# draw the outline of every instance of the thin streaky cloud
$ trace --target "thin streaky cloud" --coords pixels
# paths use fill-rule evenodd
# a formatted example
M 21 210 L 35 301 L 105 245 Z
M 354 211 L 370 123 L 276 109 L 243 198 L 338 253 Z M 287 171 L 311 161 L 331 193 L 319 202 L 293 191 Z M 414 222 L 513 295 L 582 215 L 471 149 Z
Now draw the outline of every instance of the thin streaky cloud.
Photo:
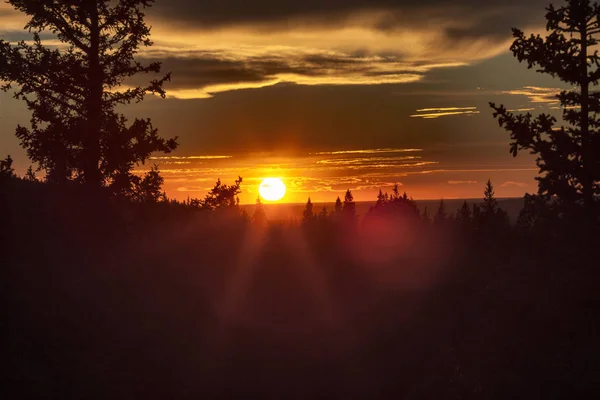
M 425 114 L 414 114 L 409 116 L 412 118 L 435 119 L 442 117 L 448 116 L 461 115 L 465 115 L 469 116 L 477 114 L 480 114 L 480 111 L 454 111 L 452 112 L 429 113 Z
M 416 152 L 422 152 L 424 149 L 410 148 L 406 149 L 388 148 L 382 148 L 380 149 L 373 149 L 351 150 L 329 151 L 324 152 L 308 153 L 311 155 L 330 155 L 351 154 L 367 154 L 390 153 Z
M 228 159 L 233 158 L 233 156 L 227 155 L 204 155 L 200 156 L 154 156 L 149 158 L 152 160 L 184 160 L 201 159 L 205 160 L 222 159 Z
M 419 109 L 415 111 L 418 112 L 438 112 L 455 111 L 477 110 L 477 107 L 446 107 L 444 108 L 429 108 Z
M 535 108 L 519 108 L 515 109 L 510 109 L 506 111 L 513 112 L 521 112 L 534 111 L 537 109 Z
M 504 94 L 526 96 L 531 103 L 560 103 L 556 96 L 564 89 L 557 88 L 553 88 L 532 86 L 524 86 L 523 88 L 504 91 L 500 92 Z
M 478 184 L 478 181 L 472 180 L 452 180 L 448 181 L 448 184 L 454 185 L 473 184 Z

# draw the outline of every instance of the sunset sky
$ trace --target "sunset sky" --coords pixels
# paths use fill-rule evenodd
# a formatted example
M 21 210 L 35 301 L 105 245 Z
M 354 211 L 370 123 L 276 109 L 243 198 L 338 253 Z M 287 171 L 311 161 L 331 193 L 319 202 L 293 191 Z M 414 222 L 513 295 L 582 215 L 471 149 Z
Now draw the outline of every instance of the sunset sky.
M 395 181 L 415 199 L 481 197 L 486 179 L 491 178 L 500 197 L 520 196 L 536 190 L 534 158 L 524 154 L 514 159 L 509 153 L 509 136 L 496 123 L 487 102 L 505 103 L 507 108 L 558 113 L 558 104 L 553 95 L 564 87 L 560 82 L 527 69 L 510 55 L 511 27 L 518 27 L 528 32 L 543 32 L 546 0 L 417 0 L 307 0 L 300 2 L 223 0 L 210 2 L 199 0 L 158 0 L 147 15 L 155 45 L 139 53 L 140 60 L 163 60 L 163 71 L 173 71 L 167 99 L 151 98 L 124 111 L 129 117 L 150 117 L 164 137 L 179 136 L 180 148 L 170 156 L 150 160 L 160 165 L 169 197 L 203 197 L 218 178 L 230 184 L 240 174 L 244 179 L 242 202 L 254 202 L 261 178 L 281 177 L 289 189 L 284 201 L 301 203 L 309 196 L 315 201 L 331 201 L 351 188 L 357 200 L 374 200 L 378 189 L 390 190 Z M 11 153 L 20 174 L 30 165 L 13 132 L 18 123 L 27 124 L 29 117 L 24 104 L 0 93 L 0 158 Z M 8 41 L 31 37 L 22 28 L 26 19 L 2 2 L 0 6 L 0 36 Z

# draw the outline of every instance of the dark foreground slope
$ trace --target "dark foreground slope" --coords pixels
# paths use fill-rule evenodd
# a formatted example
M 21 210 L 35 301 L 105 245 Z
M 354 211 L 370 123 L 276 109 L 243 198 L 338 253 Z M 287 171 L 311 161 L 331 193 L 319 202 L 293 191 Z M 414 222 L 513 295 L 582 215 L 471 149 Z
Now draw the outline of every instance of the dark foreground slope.
M 410 230 L 385 222 L 352 230 L 329 225 L 306 228 L 278 225 L 264 229 L 244 223 L 238 217 L 194 212 L 162 204 L 139 206 L 120 204 L 75 190 L 70 192 L 16 181 L 2 189 L 2 246 L 0 278 L 0 311 L 3 325 L 1 398 L 177 398 L 230 398 L 234 396 L 268 398 L 589 398 L 600 390 L 599 299 L 597 267 L 584 251 L 594 239 L 544 243 L 514 233 L 488 240 L 462 236 L 445 229 Z

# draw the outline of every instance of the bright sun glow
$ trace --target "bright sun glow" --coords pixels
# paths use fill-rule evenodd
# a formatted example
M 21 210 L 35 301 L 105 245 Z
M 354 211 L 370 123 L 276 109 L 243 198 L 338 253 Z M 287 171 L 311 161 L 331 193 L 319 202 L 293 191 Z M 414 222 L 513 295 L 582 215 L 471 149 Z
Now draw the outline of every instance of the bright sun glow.
M 267 178 L 263 180 L 259 186 L 259 193 L 261 197 L 265 200 L 270 201 L 276 201 L 281 200 L 284 196 L 286 192 L 286 187 L 282 180 L 278 178 Z

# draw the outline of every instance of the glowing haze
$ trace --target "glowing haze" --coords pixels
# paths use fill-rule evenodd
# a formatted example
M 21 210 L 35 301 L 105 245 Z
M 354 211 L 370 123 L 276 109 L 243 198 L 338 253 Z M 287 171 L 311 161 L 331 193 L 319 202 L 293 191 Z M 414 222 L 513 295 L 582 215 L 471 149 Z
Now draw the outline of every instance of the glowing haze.
M 357 200 L 373 200 L 378 188 L 389 189 L 395 182 L 415 198 L 480 197 L 485 180 L 492 178 L 499 196 L 518 196 L 536 189 L 534 160 L 524 155 L 513 160 L 508 151 L 508 138 L 491 117 L 488 101 L 502 102 L 513 110 L 558 112 L 553 95 L 562 88 L 558 82 L 528 70 L 510 56 L 511 27 L 516 26 L 527 31 L 542 31 L 545 0 L 522 1 L 434 0 L 310 0 L 302 2 L 159 0 L 148 13 L 155 45 L 139 53 L 140 61 L 163 60 L 164 71 L 173 71 L 166 99 L 152 98 L 125 111 L 130 117 L 151 117 L 164 136 L 179 136 L 180 148 L 172 157 L 153 158 L 163 172 L 167 194 L 175 198 L 202 197 L 218 178 L 229 184 L 240 174 L 244 179 L 242 203 L 256 200 L 259 183 L 266 177 L 281 177 L 288 189 L 284 201 L 333 201 L 347 189 L 352 189 Z M 21 174 L 29 164 L 14 135 L 15 125 L 28 123 L 28 111 L 8 94 L 0 94 L 0 157 L 11 153 Z M 0 8 L 0 37 L 14 41 L 31 37 L 22 28 L 26 19 L 1 3 Z M 50 34 L 43 36 L 49 44 L 57 44 Z M 137 77 L 133 84 L 149 77 Z

